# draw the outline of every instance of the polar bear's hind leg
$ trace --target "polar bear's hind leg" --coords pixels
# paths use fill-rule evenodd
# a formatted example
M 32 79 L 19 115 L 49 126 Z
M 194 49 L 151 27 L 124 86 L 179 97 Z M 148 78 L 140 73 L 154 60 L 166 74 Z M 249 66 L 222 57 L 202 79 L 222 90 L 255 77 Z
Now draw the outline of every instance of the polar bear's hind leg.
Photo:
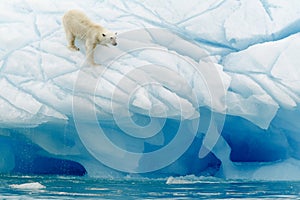
M 74 33 L 73 35 L 71 31 L 67 30 L 65 30 L 66 34 L 66 36 L 68 43 L 68 48 L 73 51 L 79 51 L 79 48 L 75 46 L 75 37 Z

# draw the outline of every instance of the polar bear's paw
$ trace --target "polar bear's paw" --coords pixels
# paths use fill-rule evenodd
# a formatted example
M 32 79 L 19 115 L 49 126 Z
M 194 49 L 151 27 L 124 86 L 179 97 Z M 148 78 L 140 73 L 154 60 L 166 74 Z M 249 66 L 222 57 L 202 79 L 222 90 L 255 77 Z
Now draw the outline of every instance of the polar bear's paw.
M 100 64 L 98 64 L 94 62 L 93 62 L 89 64 L 91 65 L 89 66 L 94 67 L 98 67 L 102 65 Z
M 80 49 L 78 47 L 74 46 L 68 46 L 68 48 L 72 51 L 79 51 Z

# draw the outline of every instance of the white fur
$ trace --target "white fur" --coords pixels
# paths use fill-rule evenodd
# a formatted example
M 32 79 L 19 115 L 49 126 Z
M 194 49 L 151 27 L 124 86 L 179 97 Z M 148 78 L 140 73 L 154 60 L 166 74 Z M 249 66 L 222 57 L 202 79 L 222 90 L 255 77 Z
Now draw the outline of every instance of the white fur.
M 111 44 L 115 46 L 117 45 L 116 38 L 116 34 L 93 22 L 82 12 L 77 10 L 71 10 L 66 12 L 62 19 L 68 43 L 68 48 L 74 51 L 78 51 L 80 49 L 74 45 L 75 37 L 85 40 L 86 53 L 88 62 L 93 65 L 95 65 L 94 58 L 94 50 L 97 44 L 107 46 L 107 44 Z

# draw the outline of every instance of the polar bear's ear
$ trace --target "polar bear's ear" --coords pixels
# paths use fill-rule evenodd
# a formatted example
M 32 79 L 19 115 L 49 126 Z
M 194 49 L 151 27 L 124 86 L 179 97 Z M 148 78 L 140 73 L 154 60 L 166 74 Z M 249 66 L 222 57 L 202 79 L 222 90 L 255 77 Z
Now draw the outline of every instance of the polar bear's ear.
M 117 32 L 115 32 L 115 35 L 117 35 Z
M 103 33 L 102 32 L 102 36 L 105 37 L 107 35 Z

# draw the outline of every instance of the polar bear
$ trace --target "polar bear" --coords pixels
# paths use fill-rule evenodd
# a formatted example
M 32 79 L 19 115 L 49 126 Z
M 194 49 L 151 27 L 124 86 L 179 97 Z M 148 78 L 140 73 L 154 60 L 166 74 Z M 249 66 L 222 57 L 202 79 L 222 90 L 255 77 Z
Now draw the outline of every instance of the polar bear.
M 79 48 L 75 46 L 74 42 L 76 37 L 85 40 L 86 53 L 87 61 L 93 65 L 97 65 L 94 61 L 94 50 L 97 44 L 107 46 L 107 44 L 112 44 L 110 45 L 117 46 L 116 37 L 117 33 L 114 33 L 97 24 L 93 22 L 82 12 L 78 10 L 70 10 L 65 13 L 62 20 L 68 43 L 68 49 L 75 51 L 79 51 Z

